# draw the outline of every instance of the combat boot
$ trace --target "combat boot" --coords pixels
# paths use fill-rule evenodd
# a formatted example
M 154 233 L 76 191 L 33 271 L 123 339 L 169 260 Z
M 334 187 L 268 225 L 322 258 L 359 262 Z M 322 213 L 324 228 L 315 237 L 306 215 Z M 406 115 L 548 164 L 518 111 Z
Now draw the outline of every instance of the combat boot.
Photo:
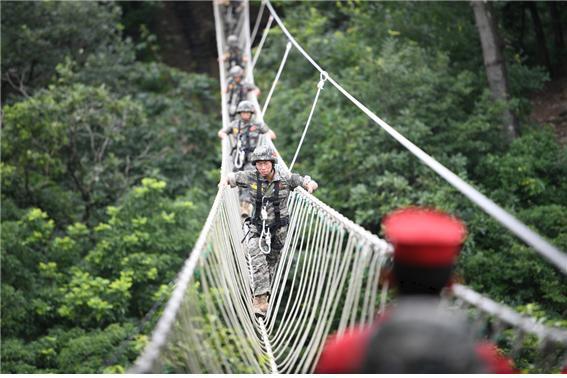
M 262 294 L 264 295 L 259 295 L 254 297 L 253 302 L 253 310 L 256 315 L 260 316 L 265 317 L 269 305 L 267 300 L 268 298 L 267 294 Z

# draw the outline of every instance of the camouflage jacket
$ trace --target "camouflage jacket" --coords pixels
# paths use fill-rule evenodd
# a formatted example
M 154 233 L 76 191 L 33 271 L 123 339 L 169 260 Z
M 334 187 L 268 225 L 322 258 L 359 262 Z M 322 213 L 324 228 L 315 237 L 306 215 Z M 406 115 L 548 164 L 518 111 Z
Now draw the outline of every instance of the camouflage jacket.
M 238 84 L 234 79 L 230 78 L 227 84 L 227 93 L 230 95 L 236 94 L 239 99 L 241 100 L 245 99 L 248 93 L 258 88 L 253 84 L 247 81 L 242 81 Z
M 225 59 L 229 64 L 229 68 L 234 66 L 238 66 L 243 67 L 244 65 L 243 56 L 240 48 L 236 47 L 230 47 L 226 53 L 225 54 Z
M 253 91 L 258 88 L 254 84 L 247 82 L 243 82 L 237 83 L 232 79 L 230 79 L 227 85 L 227 100 L 229 107 L 229 114 L 233 117 L 236 113 L 237 106 L 239 102 L 245 100 L 247 97 L 248 93 Z
M 267 215 L 267 219 L 266 223 L 269 227 L 275 223 L 275 214 L 273 200 L 275 184 L 279 182 L 279 203 L 280 219 L 288 219 L 289 215 L 287 206 L 287 202 L 290 192 L 299 186 L 305 187 L 312 179 L 308 176 L 302 176 L 298 174 L 288 172 L 281 169 L 276 165 L 275 173 L 272 181 L 270 182 L 259 174 L 256 169 L 252 170 L 247 170 L 228 174 L 228 183 L 232 188 L 237 186 L 244 190 L 248 190 L 254 206 L 254 210 L 252 218 L 259 217 L 261 209 L 257 209 L 256 205 L 258 193 L 258 182 L 260 185 L 260 200 L 266 205 Z
M 265 123 L 257 122 L 245 122 L 239 119 L 231 122 L 229 125 L 222 129 L 222 131 L 229 135 L 233 135 L 236 141 L 240 140 L 242 148 L 243 148 L 247 155 L 253 152 L 257 146 L 260 135 L 271 131 Z

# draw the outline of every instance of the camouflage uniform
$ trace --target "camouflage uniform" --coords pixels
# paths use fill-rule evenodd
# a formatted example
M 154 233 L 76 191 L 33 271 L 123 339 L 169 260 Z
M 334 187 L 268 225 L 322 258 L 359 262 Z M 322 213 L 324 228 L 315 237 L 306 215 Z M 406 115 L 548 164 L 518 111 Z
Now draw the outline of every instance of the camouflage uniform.
M 237 27 L 241 12 L 243 8 L 243 1 L 239 0 L 223 0 L 219 2 L 223 5 L 224 10 L 223 13 L 225 23 L 224 28 L 225 33 L 232 34 L 236 32 Z
M 224 60 L 228 62 L 228 67 L 229 69 L 235 66 L 244 67 L 244 58 L 242 54 L 242 50 L 238 47 L 238 38 L 234 35 L 230 35 L 227 40 L 228 47 L 228 51 L 224 54 Z
M 287 202 L 290 192 L 299 186 L 305 187 L 312 179 L 308 176 L 302 176 L 281 170 L 275 165 L 275 175 L 270 183 L 255 170 L 235 172 L 228 175 L 228 184 L 233 187 L 237 186 L 250 192 L 250 196 L 254 199 L 254 212 L 247 237 L 246 244 L 247 249 L 250 254 L 253 273 L 253 287 L 255 296 L 269 293 L 271 284 L 274 277 L 277 264 L 286 239 L 289 217 L 287 206 Z M 270 228 L 272 236 L 271 243 L 271 250 L 269 254 L 265 254 L 260 250 L 259 243 L 262 227 L 262 222 L 259 215 L 261 210 L 262 202 L 266 206 L 267 214 L 266 226 Z M 276 207 L 273 202 L 278 202 L 279 216 L 279 227 L 276 220 L 278 216 Z M 274 196 L 276 190 L 276 184 L 278 193 L 277 200 Z M 260 198 L 258 198 L 258 188 L 260 188 Z M 267 246 L 263 243 L 263 249 L 266 250 Z
M 234 167 L 234 171 L 246 170 L 254 168 L 250 161 L 250 155 L 257 147 L 260 135 L 270 131 L 269 127 L 264 122 L 253 122 L 252 119 L 247 122 L 239 119 L 231 122 L 229 125 L 221 130 L 228 135 L 233 135 L 237 143 L 240 139 L 241 147 L 245 153 L 244 164 L 241 168 Z M 232 153 L 233 157 L 238 152 L 235 147 Z
M 230 118 L 232 119 L 235 117 L 238 104 L 242 101 L 246 100 L 248 93 L 253 91 L 258 88 L 252 83 L 243 81 L 244 70 L 239 66 L 233 66 L 229 72 L 231 76 L 227 84 L 227 98 Z M 240 72 L 235 76 L 241 76 L 242 78 L 240 82 L 236 82 L 234 78 L 235 75 L 234 72 Z
M 227 58 L 228 64 L 229 67 L 238 66 L 244 67 L 244 61 L 242 53 L 240 48 L 236 47 L 229 47 L 227 54 Z

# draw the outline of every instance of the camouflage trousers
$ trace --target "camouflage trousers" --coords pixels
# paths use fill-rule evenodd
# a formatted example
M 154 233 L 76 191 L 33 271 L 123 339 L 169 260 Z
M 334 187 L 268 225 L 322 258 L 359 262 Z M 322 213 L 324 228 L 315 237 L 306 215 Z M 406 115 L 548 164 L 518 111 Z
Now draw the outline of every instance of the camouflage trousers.
M 275 231 L 272 235 L 271 244 L 271 249 L 270 253 L 266 254 L 261 251 L 259 244 L 261 230 L 259 232 L 253 227 L 246 242 L 246 246 L 251 258 L 251 264 L 253 279 L 253 291 L 255 296 L 270 293 L 270 288 L 275 276 L 276 270 L 287 235 L 287 226 L 282 226 Z M 267 247 L 263 242 L 262 248 L 267 251 Z

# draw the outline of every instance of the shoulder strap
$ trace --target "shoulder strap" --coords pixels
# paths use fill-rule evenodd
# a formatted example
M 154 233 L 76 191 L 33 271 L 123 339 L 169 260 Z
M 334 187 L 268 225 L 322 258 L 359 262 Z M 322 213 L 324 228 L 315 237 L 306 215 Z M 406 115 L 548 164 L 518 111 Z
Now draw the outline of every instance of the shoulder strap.
M 252 125 L 251 121 L 249 121 L 246 126 L 246 132 L 244 144 L 244 147 L 248 153 L 253 151 L 250 151 L 250 134 L 251 130 L 250 130 Z
M 256 192 L 255 205 L 255 209 L 254 220 L 256 221 L 260 221 L 260 217 L 262 205 L 262 190 L 259 172 L 257 170 L 256 172 Z
M 279 193 L 280 181 L 275 181 L 274 186 L 273 201 L 272 201 L 274 208 L 275 222 L 275 226 L 278 227 L 280 223 L 280 208 Z
M 236 138 L 238 139 L 240 137 L 241 131 L 241 126 L 242 120 L 239 119 L 238 122 L 238 130 Z
M 241 100 L 245 99 L 244 92 L 243 93 L 244 87 L 244 83 L 243 85 L 242 78 L 239 86 L 239 101 L 243 101 Z

